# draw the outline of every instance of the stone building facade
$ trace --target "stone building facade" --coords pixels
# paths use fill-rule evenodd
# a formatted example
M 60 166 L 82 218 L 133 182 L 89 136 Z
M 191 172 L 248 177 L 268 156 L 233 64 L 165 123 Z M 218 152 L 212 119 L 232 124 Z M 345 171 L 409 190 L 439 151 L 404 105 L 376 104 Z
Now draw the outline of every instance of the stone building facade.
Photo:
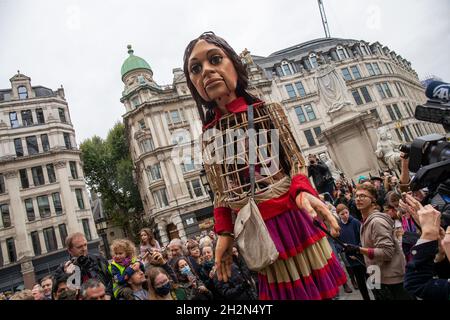
M 28 288 L 37 280 L 50 273 L 61 262 L 68 258 L 64 242 L 68 234 L 75 232 L 84 232 L 89 240 L 89 248 L 95 248 L 98 244 L 98 237 L 93 219 L 80 160 L 80 151 L 76 148 L 75 135 L 63 87 L 55 91 L 42 86 L 31 86 L 31 78 L 19 73 L 10 79 L 11 88 L 0 90 L 0 209 L 1 213 L 0 226 L 0 291 L 13 290 L 22 283 Z

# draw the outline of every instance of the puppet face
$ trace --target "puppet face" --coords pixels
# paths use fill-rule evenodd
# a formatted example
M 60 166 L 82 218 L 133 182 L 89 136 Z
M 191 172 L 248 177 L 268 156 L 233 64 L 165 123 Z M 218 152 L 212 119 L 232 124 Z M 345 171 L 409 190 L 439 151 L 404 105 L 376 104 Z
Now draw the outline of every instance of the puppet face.
M 188 63 L 189 76 L 199 95 L 206 101 L 215 101 L 219 104 L 229 103 L 237 97 L 235 93 L 238 76 L 235 68 L 231 60 L 221 48 L 209 43 L 204 40 L 199 40 L 192 50 Z

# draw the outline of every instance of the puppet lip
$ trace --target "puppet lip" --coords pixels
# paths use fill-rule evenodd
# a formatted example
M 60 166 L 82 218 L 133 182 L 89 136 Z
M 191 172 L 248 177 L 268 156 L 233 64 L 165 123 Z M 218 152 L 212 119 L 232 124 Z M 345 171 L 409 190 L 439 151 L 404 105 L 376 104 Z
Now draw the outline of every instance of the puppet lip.
M 216 82 L 224 80 L 221 78 L 210 78 L 212 79 L 208 79 L 204 84 L 205 89 L 206 88 L 210 85 Z

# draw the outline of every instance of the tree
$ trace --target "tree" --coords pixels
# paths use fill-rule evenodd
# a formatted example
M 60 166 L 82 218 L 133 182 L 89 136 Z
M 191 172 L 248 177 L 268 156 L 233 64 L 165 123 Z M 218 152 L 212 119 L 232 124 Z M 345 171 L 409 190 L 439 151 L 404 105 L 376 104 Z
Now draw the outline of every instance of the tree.
M 138 237 L 138 231 L 143 227 L 150 227 L 152 223 L 144 220 L 144 211 L 141 198 L 137 186 L 133 177 L 133 164 L 129 152 L 128 143 L 126 137 L 125 127 L 122 123 L 118 122 L 109 132 L 105 140 L 97 136 L 87 139 L 80 144 L 81 154 L 86 181 L 91 190 L 99 194 L 101 198 L 105 211 L 115 224 L 122 226 L 127 234 L 135 238 Z

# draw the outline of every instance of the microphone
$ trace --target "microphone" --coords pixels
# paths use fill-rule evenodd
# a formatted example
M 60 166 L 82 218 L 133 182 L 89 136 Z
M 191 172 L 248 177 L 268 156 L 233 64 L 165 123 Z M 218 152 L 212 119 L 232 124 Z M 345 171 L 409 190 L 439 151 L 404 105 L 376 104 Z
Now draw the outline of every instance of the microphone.
M 446 103 L 450 100 L 450 83 L 446 83 L 439 81 L 434 81 L 430 82 L 426 89 L 425 94 L 429 99 L 434 100 L 440 100 Z

